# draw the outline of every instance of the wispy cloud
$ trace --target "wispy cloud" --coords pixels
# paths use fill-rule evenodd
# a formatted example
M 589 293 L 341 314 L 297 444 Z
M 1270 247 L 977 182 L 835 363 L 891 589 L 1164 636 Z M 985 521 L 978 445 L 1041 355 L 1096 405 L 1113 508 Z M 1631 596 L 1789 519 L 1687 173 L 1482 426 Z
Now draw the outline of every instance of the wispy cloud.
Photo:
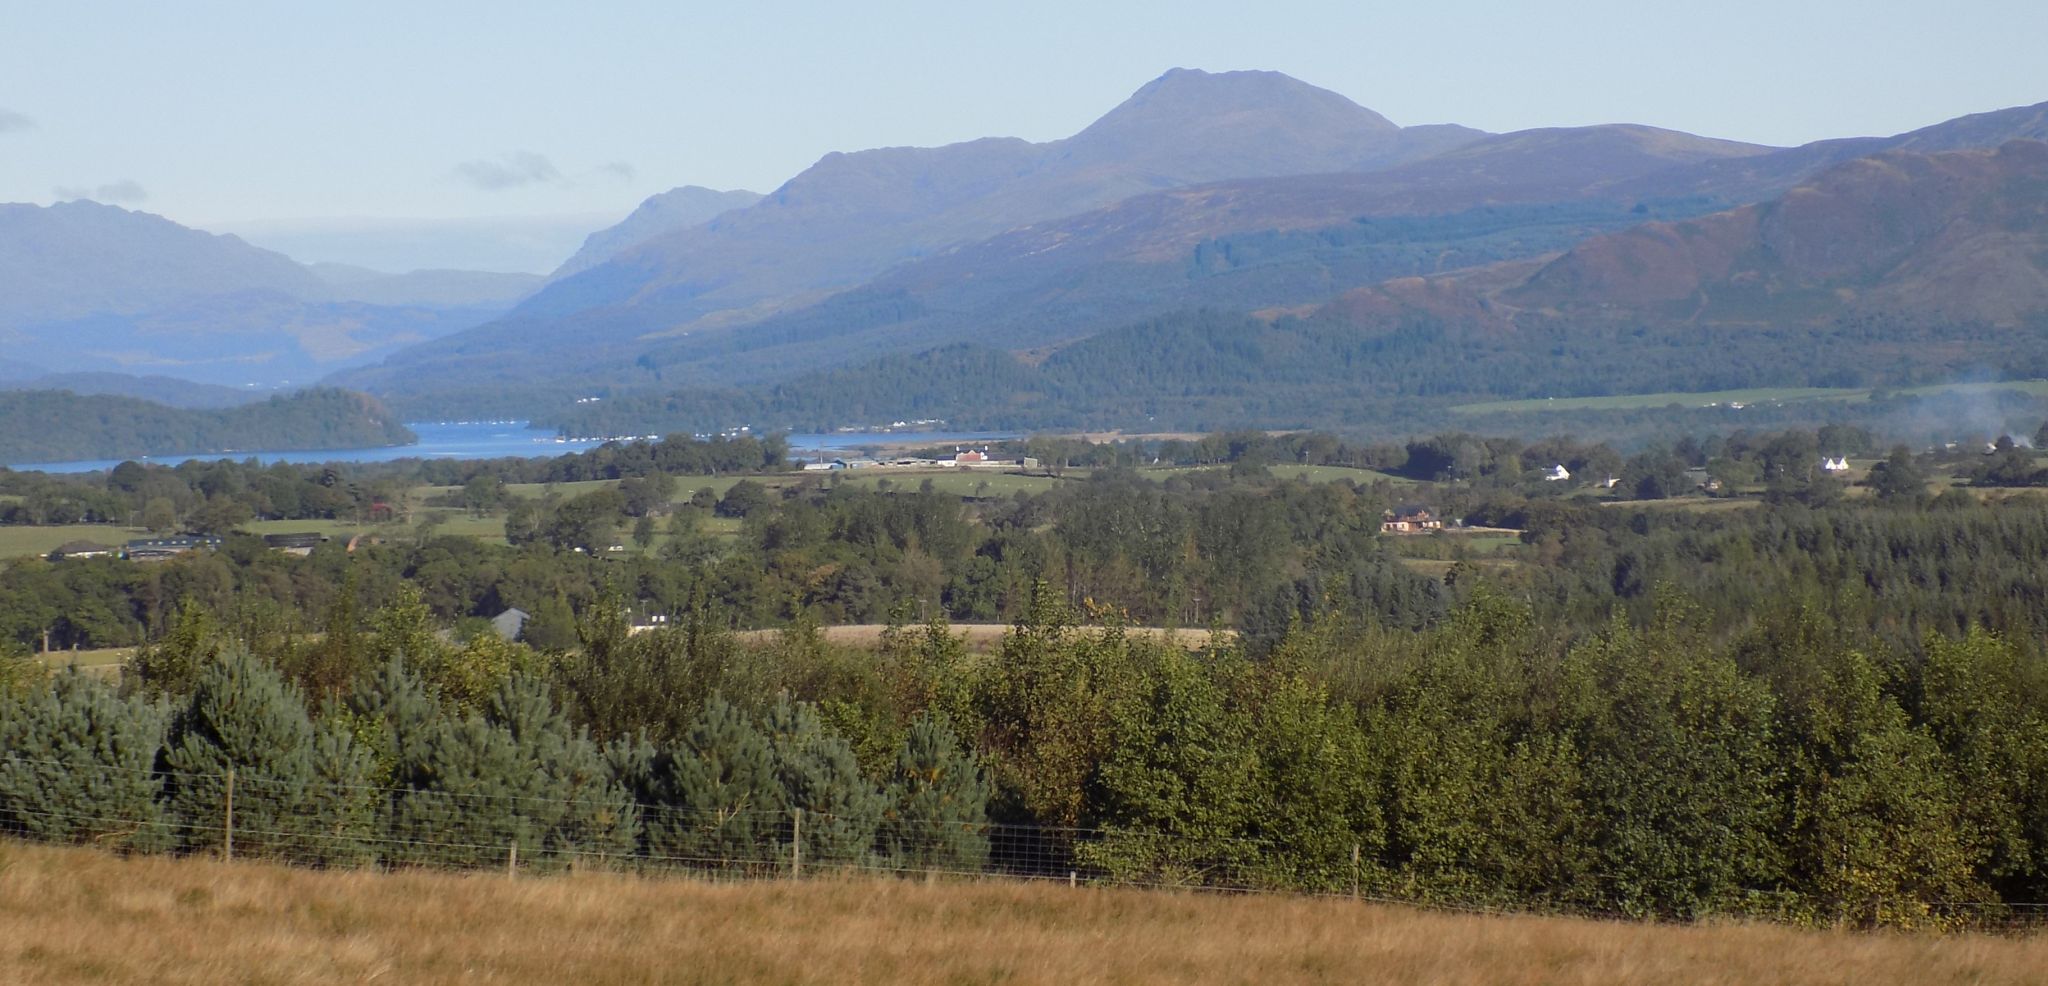
M 60 186 L 53 189 L 53 195 L 60 200 L 86 199 L 109 204 L 126 203 L 130 204 L 145 201 L 149 197 L 146 188 L 130 178 L 94 186 Z
M 26 115 L 0 107 L 0 133 L 5 133 L 35 129 L 36 125 L 35 121 Z
M 495 160 L 480 159 L 464 162 L 454 168 L 454 177 L 481 190 L 495 191 L 535 184 L 557 184 L 566 181 L 560 171 L 544 156 L 530 151 L 515 151 L 501 155 Z
M 637 170 L 630 163 L 622 161 L 613 161 L 600 166 L 597 171 L 605 176 L 621 182 L 631 183 L 637 176 Z

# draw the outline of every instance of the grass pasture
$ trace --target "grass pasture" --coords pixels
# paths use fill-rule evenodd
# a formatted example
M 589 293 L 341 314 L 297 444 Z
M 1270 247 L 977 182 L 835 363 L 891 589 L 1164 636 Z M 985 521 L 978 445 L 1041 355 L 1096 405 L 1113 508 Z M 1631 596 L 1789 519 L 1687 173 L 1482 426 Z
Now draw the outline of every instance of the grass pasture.
M 1349 480 L 1361 486 L 1383 481 L 1398 485 L 1418 485 L 1418 480 L 1374 470 L 1344 466 L 1281 464 L 1267 467 L 1270 474 L 1278 478 L 1290 480 L 1304 480 L 1315 483 Z M 1162 480 L 1175 475 L 1216 470 L 1228 470 L 1228 465 L 1203 465 L 1199 466 L 1170 466 L 1148 467 L 1140 470 L 1140 474 L 1153 479 Z
M 395 523 L 379 524 L 359 524 L 346 520 L 314 519 L 295 520 L 265 520 L 253 521 L 242 524 L 236 529 L 257 535 L 315 532 L 343 541 L 358 534 L 374 531 L 395 531 L 404 526 Z
M 1875 390 L 1854 388 L 1787 387 L 1783 388 L 1754 388 L 1706 392 L 1670 392 L 1646 394 L 1548 398 L 1495 401 L 1453 406 L 1453 413 L 1469 415 L 1500 413 L 1555 412 L 1644 409 L 1677 405 L 1696 408 L 1717 404 L 1725 406 L 1737 402 L 1749 405 L 1811 401 L 1867 401 Z M 2017 390 L 2033 396 L 2048 396 L 2048 379 L 2000 382 L 1927 385 L 1886 391 L 1895 395 L 1925 396 L 1943 393 L 1983 393 L 2001 390 Z
M 2038 982 L 2048 963 L 2048 938 L 1862 934 L 1737 924 L 1689 926 L 1434 912 L 1346 900 L 1254 895 L 1210 895 L 990 881 L 960 882 L 863 878 L 723 883 L 591 873 L 546 877 L 484 873 L 319 871 L 199 858 L 136 856 L 6 842 L 0 896 L 0 981 L 38 986 L 248 983 L 722 983 L 1282 984 L 1338 982 L 1692 984 L 2014 984 Z
M 135 647 L 120 647 L 88 650 L 66 651 L 55 651 L 38 657 L 46 666 L 55 669 L 75 667 L 84 673 L 112 677 L 120 675 L 122 668 L 135 652 Z
M 1640 509 L 1651 511 L 1675 511 L 1713 513 L 1752 509 L 1762 506 L 1764 501 L 1758 498 L 1748 496 L 1719 498 L 1699 496 L 1689 496 L 1657 500 L 1601 500 L 1601 506 L 1609 508 Z
M 1703 407 L 1715 404 L 1726 405 L 1738 402 L 1746 405 L 1816 400 L 1860 400 L 1869 397 L 1870 390 L 1805 387 L 1801 388 L 1754 388 L 1708 392 L 1669 392 L 1648 394 L 1547 398 L 1495 401 L 1454 406 L 1451 410 L 1459 414 L 1558 412 L 1590 410 L 1622 410 L 1665 407 L 1674 404 L 1687 407 Z
M 1049 490 L 1068 480 L 1043 475 L 1006 472 L 948 469 L 926 470 L 871 469 L 825 474 L 838 476 L 841 483 L 865 489 L 874 489 L 881 480 L 889 480 L 895 490 L 916 491 L 928 479 L 936 492 L 959 497 L 1005 497 L 1021 492 L 1036 494 Z
M 131 539 L 146 536 L 146 532 L 116 525 L 73 524 L 44 526 L 0 526 L 0 559 L 42 556 L 70 541 L 85 540 L 118 548 Z

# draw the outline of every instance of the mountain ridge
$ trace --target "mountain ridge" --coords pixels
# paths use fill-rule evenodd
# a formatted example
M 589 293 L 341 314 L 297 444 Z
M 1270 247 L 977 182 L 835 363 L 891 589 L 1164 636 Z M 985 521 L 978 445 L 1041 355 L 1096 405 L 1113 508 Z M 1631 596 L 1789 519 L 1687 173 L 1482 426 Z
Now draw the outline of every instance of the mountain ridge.
M 33 365 L 35 373 L 154 373 L 214 384 L 304 385 L 342 366 L 373 361 L 407 346 L 479 324 L 509 307 L 541 282 L 535 275 L 458 271 L 416 271 L 396 275 L 339 265 L 307 266 L 233 236 L 194 229 L 154 214 L 84 200 L 47 206 L 0 204 L 0 340 L 11 358 Z
M 1229 170 L 1246 177 L 1341 167 L 1367 159 L 1403 159 L 1403 130 L 1337 94 L 1273 73 L 1214 73 L 1180 69 L 1160 76 L 1073 137 L 1038 145 L 1015 138 L 985 138 L 933 148 L 882 148 L 829 154 L 751 207 L 643 243 L 608 262 L 555 282 L 495 324 L 415 352 L 423 366 L 451 361 L 517 377 L 507 349 L 542 353 L 528 365 L 560 364 L 563 352 L 609 351 L 645 334 L 675 334 L 747 320 L 860 283 L 893 266 L 1022 224 L 1119 200 L 1134 193 L 1214 179 Z M 1458 128 L 1429 127 L 1412 139 L 1430 154 L 1478 135 Z M 1209 125 L 1190 131 L 1185 119 L 1195 104 L 1225 107 Z M 388 367 L 339 379 L 363 383 L 398 379 Z M 1118 160 L 1116 149 L 1143 145 L 1133 160 Z
M 687 184 L 647 198 L 619 223 L 590 234 L 576 252 L 546 277 L 548 281 L 560 280 L 598 265 L 625 251 L 666 233 L 702 224 L 725 212 L 750 206 L 764 198 L 761 194 L 742 189 L 721 191 Z
M 745 387 L 702 386 L 565 408 L 537 419 L 576 434 L 715 429 L 741 423 L 826 429 L 925 416 L 972 428 L 1103 428 L 1330 427 L 1347 420 L 1418 422 L 1461 401 L 1714 390 L 1764 386 L 1893 387 L 1951 381 L 1975 368 L 1995 366 L 2018 377 L 2048 376 L 2048 143 L 2019 139 L 1989 150 L 1893 151 L 1843 162 L 1770 200 L 1680 220 L 1647 222 L 1590 237 L 1564 251 L 1437 275 L 1396 278 L 1309 308 L 1246 315 L 1214 311 L 1174 312 L 1024 355 L 969 340 L 911 354 L 891 354 Z

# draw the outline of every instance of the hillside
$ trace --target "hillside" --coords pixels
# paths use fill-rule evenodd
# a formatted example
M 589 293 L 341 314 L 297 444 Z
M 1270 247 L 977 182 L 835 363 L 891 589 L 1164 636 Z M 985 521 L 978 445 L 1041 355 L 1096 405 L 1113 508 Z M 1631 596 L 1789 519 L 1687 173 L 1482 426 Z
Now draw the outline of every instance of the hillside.
M 15 463 L 262 450 L 318 450 L 406 444 L 415 438 L 379 401 L 364 395 L 331 389 L 313 389 L 237 407 L 215 410 L 186 410 L 126 397 L 77 395 L 66 391 L 0 391 L 0 462 Z
M 751 206 L 762 198 L 761 194 L 745 190 L 720 191 L 697 186 L 683 186 L 649 197 L 619 224 L 591 233 L 579 250 L 550 275 L 548 280 L 557 280 L 577 274 L 608 261 L 623 252 L 664 234 L 700 225 L 726 212 Z
M 238 238 L 193 230 L 158 216 L 87 201 L 71 201 L 46 207 L 0 203 L 0 339 L 8 329 L 99 313 L 133 313 L 218 295 L 265 292 L 297 297 L 315 297 L 324 289 L 320 278 L 283 255 L 253 247 Z
M 324 296 L 330 300 L 362 302 L 390 306 L 509 307 L 536 290 L 545 281 L 540 275 L 461 270 L 425 269 L 396 274 L 343 264 L 319 263 L 308 267 L 329 286 Z
M 66 391 L 83 396 L 100 395 L 130 397 L 178 408 L 224 408 L 261 400 L 271 396 L 268 392 L 206 384 L 170 377 L 88 372 L 84 373 L 44 374 L 17 380 L 0 379 L 0 390 L 21 390 Z
M 1851 138 L 1779 150 L 1632 125 L 1540 129 L 1492 136 L 1457 128 L 1389 129 L 1377 114 L 1271 74 L 1174 72 L 1060 146 L 1064 170 L 1044 170 L 1028 144 L 994 140 L 932 151 L 897 149 L 829 157 L 761 203 L 685 235 L 665 237 L 579 278 L 562 280 L 499 323 L 399 354 L 384 366 L 341 376 L 350 385 L 412 397 L 437 391 L 458 406 L 486 380 L 520 380 L 535 400 L 695 386 L 756 387 L 819 370 L 964 341 L 1032 351 L 1197 307 L 1239 311 L 1313 306 L 1360 287 L 1555 253 L 1595 235 L 1650 221 L 1684 219 L 1772 198 L 1833 165 L 1883 151 L 1984 147 L 2043 133 L 2048 105 L 1977 114 L 1886 138 Z M 1189 184 L 1119 186 L 1124 197 L 934 248 L 928 244 L 966 234 L 993 204 L 1064 201 L 1053 187 L 1076 178 L 1111 181 L 1110 161 L 1170 164 Z M 1323 168 L 1322 172 L 1192 181 L 1198 174 L 1255 167 L 1235 158 L 1225 132 L 1264 143 L 1267 167 Z M 836 251 L 853 251 L 841 274 L 771 283 Z M 1175 132 L 1203 133 L 1200 150 L 1223 163 L 1173 150 Z M 879 176 L 893 171 L 922 176 L 913 196 Z M 1346 140 L 1319 143 L 1302 137 L 1306 119 Z M 831 292 L 829 283 L 888 266 L 856 287 Z M 889 246 L 905 236 L 923 236 L 915 252 Z M 786 234 L 779 247 L 748 252 Z
M 1323 426 L 1370 421 L 1381 427 L 1426 419 L 1428 405 L 1495 396 L 1524 398 L 1779 386 L 1892 386 L 1953 380 L 1988 365 L 2020 378 L 2048 372 L 2048 144 L 2020 141 L 1993 151 L 1893 152 L 1845 163 L 1767 203 L 1597 235 L 1553 258 L 1508 261 L 1438 276 L 1397 278 L 1319 306 L 1247 316 L 1223 308 L 1169 313 L 1028 355 L 978 344 L 943 346 L 918 356 L 884 355 L 755 387 L 687 388 L 661 398 L 626 394 L 541 418 L 574 434 L 637 433 L 655 428 L 714 429 L 741 423 L 827 428 L 923 417 L 988 428 Z M 883 333 L 928 313 L 916 295 L 875 298 L 868 323 Z M 1404 227 L 1379 245 L 1441 255 L 1452 223 Z M 848 317 L 812 327 L 851 339 L 861 320 Z M 1495 216 L 1516 229 L 1533 224 L 1533 214 Z M 1255 240 L 1230 255 L 1258 256 Z M 1461 242 L 1475 256 L 1485 236 Z M 1377 242 L 1359 231 L 1353 247 Z M 1312 237 L 1325 250 L 1342 241 Z
M 1226 182 L 1129 199 L 1106 208 L 1018 229 L 892 270 L 864 287 L 732 331 L 650 343 L 641 360 L 670 384 L 692 380 L 750 381 L 898 350 L 969 340 L 1023 349 L 1064 342 L 1182 309 L 1206 306 L 1241 311 L 1319 303 L 1351 288 L 1559 251 L 1590 236 L 1647 221 L 1681 219 L 1775 196 L 1833 164 L 1889 149 L 1925 151 L 1992 146 L 2017 138 L 2048 136 L 2048 104 L 1961 118 L 1893 137 L 1830 141 L 1776 151 L 1631 125 L 1552 129 L 1485 137 L 1425 160 L 1376 172 Z
M 1617 311 L 1699 324 L 1804 321 L 1868 314 L 1934 320 L 2011 324 L 2048 306 L 2048 142 L 2016 141 L 1994 150 L 1927 154 L 1888 152 L 1847 162 L 1769 202 L 1686 222 L 1649 224 L 1582 244 L 1495 297 L 1510 306 L 1582 317 Z
M 704 981 L 782 983 L 1320 983 L 1332 981 L 1690 983 L 2018 984 L 2033 981 L 2048 958 L 2048 943 L 2037 937 L 1875 935 L 1738 925 L 1682 926 L 1433 912 L 1344 901 L 1261 896 L 1211 896 L 1043 885 L 822 879 L 728 884 L 596 874 L 510 880 L 499 874 L 319 872 L 240 862 L 136 857 L 7 843 L 7 878 L 0 881 L 0 920 L 19 931 L 16 944 L 0 950 L 0 978 L 22 983 L 171 984 L 234 981 L 463 983 Z
M 1405 130 L 1339 96 L 1275 73 L 1175 70 L 1150 83 L 1089 127 L 1067 139 L 1037 145 L 1015 138 L 989 138 L 936 148 L 897 147 L 828 155 L 751 207 L 650 241 L 605 263 L 557 281 L 497 323 L 411 352 L 387 366 L 342 378 L 364 386 L 387 387 L 454 373 L 486 373 L 541 380 L 570 366 L 629 365 L 634 339 L 649 333 L 676 334 L 738 323 L 863 282 L 890 267 L 1029 223 L 1102 206 L 1145 192 L 1219 180 L 1391 166 L 1482 136 L 1464 128 L 1428 127 Z
M 82 200 L 49 206 L 0 205 L 0 343 L 10 359 L 32 364 L 42 372 L 150 374 L 231 386 L 304 384 L 342 367 L 372 362 L 403 348 L 483 322 L 528 294 L 541 280 L 535 276 L 462 271 L 419 271 L 397 275 L 333 265 L 310 268 L 231 236 L 209 234 L 154 215 Z

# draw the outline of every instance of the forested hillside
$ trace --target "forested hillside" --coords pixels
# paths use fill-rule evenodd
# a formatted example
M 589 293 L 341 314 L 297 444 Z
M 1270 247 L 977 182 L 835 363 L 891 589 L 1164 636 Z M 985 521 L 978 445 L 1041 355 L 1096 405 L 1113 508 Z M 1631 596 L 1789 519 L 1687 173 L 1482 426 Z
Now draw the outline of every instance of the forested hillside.
M 415 438 L 377 399 L 334 389 L 313 389 L 252 404 L 218 410 L 178 409 L 127 397 L 78 395 L 67 391 L 0 391 L 0 462 L 28 462 L 236 451 L 355 448 L 409 443 Z
M 816 431 L 936 418 L 969 429 L 1022 430 L 1119 426 L 1131 430 L 1216 430 L 1241 426 L 1330 429 L 1380 441 L 1450 427 L 1471 427 L 1524 435 L 1597 428 L 1636 443 L 1659 432 L 1854 421 L 1916 440 L 1936 429 L 1947 412 L 1991 429 L 2000 400 L 2034 403 L 2023 393 L 1947 401 L 1930 395 L 1865 402 L 1856 390 L 1938 385 L 1979 375 L 1993 352 L 2002 371 L 2018 381 L 2048 376 L 2048 320 L 2013 328 L 1977 323 L 1904 324 L 1885 320 L 1845 319 L 1789 332 L 1758 332 L 1727 338 L 1566 319 L 1526 319 L 1512 333 L 1439 314 L 1410 311 L 1365 325 L 1342 310 L 1259 319 L 1212 310 L 1185 312 L 1112 331 L 1045 354 L 1022 355 L 961 343 L 912 355 L 893 355 L 755 388 L 689 388 L 664 396 L 621 394 L 539 415 L 534 424 L 581 437 L 673 431 L 709 432 L 742 424 Z M 1544 414 L 1540 407 L 1476 417 L 1454 409 L 1473 402 L 1573 395 L 1659 394 L 1675 395 L 1629 412 Z M 1683 395 L 1717 389 L 1842 387 L 1851 401 L 1759 406 L 1738 414 Z M 1899 361 L 1901 342 L 1917 346 L 1922 358 Z

